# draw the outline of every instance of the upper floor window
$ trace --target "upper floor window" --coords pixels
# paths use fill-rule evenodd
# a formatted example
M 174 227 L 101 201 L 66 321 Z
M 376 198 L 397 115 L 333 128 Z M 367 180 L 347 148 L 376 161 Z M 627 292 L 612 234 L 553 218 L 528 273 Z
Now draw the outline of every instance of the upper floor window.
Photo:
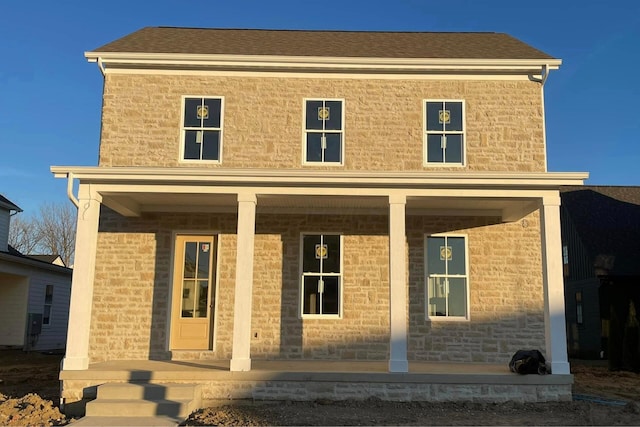
M 454 235 L 433 235 L 426 238 L 426 256 L 427 284 L 426 289 L 427 315 L 431 320 L 444 318 L 449 319 L 464 320 L 468 319 L 469 308 L 468 301 L 469 290 L 468 281 L 468 269 L 466 236 Z
M 309 99 L 305 100 L 304 163 L 343 164 L 343 149 L 344 119 L 343 100 L 317 99 Z
M 184 103 L 182 135 L 181 160 L 188 161 L 196 161 L 221 162 L 222 126 L 222 120 L 223 98 L 217 97 L 184 97 Z
M 463 101 L 457 100 L 427 100 L 425 103 L 425 164 L 432 165 L 436 164 L 451 165 L 464 165 L 465 162 L 464 105 Z
M 301 303 L 302 317 L 337 317 L 341 316 L 342 296 L 341 286 L 342 278 L 342 235 L 309 234 L 302 236 L 302 254 Z

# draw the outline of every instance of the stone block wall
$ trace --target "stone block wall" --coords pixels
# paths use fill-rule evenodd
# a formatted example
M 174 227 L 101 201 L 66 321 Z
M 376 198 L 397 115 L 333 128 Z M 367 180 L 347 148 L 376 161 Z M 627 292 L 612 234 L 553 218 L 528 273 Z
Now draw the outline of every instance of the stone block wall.
M 355 170 L 402 171 L 444 170 L 442 166 L 423 166 L 424 117 L 423 104 L 425 99 L 465 100 L 467 165 L 463 170 L 484 171 L 545 171 L 544 123 L 541 86 L 537 83 L 521 80 L 442 80 L 351 78 L 243 77 L 192 75 L 154 75 L 108 74 L 105 80 L 99 166 L 198 167 Z M 221 164 L 179 163 L 182 97 L 186 95 L 197 96 L 224 97 L 222 159 Z M 338 98 L 344 100 L 345 117 L 344 128 L 345 153 L 344 166 L 302 165 L 303 130 L 303 102 L 305 98 Z
M 257 359 L 328 359 L 387 360 L 389 349 L 388 217 L 382 215 L 292 215 L 257 214 L 255 243 L 251 355 Z M 408 360 L 505 363 L 518 348 L 544 348 L 544 328 L 539 219 L 535 212 L 519 222 L 501 224 L 494 218 L 408 216 L 407 220 L 409 283 L 408 319 Z M 180 352 L 182 358 L 229 359 L 232 351 L 236 239 L 236 214 L 188 214 L 168 213 L 146 214 L 139 218 L 125 218 L 103 207 L 100 220 L 89 355 L 92 362 L 117 359 L 169 358 L 168 344 L 173 232 L 218 234 L 219 242 L 217 256 L 217 305 L 214 346 L 210 352 Z M 463 233 L 468 235 L 471 321 L 429 322 L 425 316 L 424 234 L 441 232 Z M 343 234 L 343 317 L 339 319 L 301 319 L 299 281 L 300 236 L 302 232 Z

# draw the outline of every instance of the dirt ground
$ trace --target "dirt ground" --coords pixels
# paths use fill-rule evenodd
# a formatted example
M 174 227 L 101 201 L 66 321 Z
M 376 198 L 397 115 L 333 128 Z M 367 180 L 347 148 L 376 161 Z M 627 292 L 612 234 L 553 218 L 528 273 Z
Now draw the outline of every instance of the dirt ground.
M 628 372 L 611 372 L 601 363 L 573 361 L 571 366 L 574 377 L 574 402 L 522 404 L 427 403 L 423 402 L 401 403 L 385 402 L 378 400 L 335 402 L 326 401 L 304 402 L 245 402 L 205 409 L 196 412 L 183 424 L 188 426 L 207 425 L 252 426 L 257 425 L 503 425 L 640 425 L 640 374 Z M 73 425 L 73 419 L 68 419 L 58 410 L 59 394 L 58 368 L 62 355 L 33 353 L 11 350 L 0 350 L 0 426 L 42 426 Z

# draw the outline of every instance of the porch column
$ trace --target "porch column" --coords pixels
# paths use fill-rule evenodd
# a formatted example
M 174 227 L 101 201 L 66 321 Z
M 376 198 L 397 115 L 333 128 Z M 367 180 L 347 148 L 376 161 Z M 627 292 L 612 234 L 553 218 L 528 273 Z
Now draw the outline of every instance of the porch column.
M 251 366 L 250 352 L 251 332 L 252 304 L 253 264 L 255 228 L 256 195 L 251 193 L 238 194 L 237 241 L 236 274 L 234 311 L 234 322 L 232 356 L 230 367 L 230 371 L 251 371 Z
M 97 239 L 100 207 L 102 199 L 100 195 L 92 191 L 89 184 L 80 184 L 78 194 L 79 205 L 77 216 L 76 236 L 74 262 L 70 300 L 68 327 L 65 355 L 62 366 L 62 370 L 88 370 L 89 360 L 88 356 L 94 281 Z
M 390 195 L 389 200 L 389 261 L 390 309 L 390 349 L 389 372 L 408 372 L 407 347 L 407 281 L 405 245 L 406 241 L 405 218 L 406 195 Z
M 545 333 L 547 364 L 553 374 L 570 374 L 570 367 L 568 361 L 566 337 L 563 273 L 561 246 L 560 198 L 558 193 L 555 197 L 543 197 L 540 209 L 542 252 L 543 276 L 545 315 Z

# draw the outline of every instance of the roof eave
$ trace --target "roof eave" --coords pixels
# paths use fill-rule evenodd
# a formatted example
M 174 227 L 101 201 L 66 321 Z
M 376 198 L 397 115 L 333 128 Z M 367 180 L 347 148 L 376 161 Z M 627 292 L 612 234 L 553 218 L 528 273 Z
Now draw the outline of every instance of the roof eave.
M 97 62 L 106 69 L 110 67 L 127 68 L 148 67 L 168 68 L 200 67 L 209 68 L 248 68 L 271 69 L 328 69 L 406 71 L 473 71 L 520 72 L 529 74 L 534 71 L 540 71 L 544 66 L 548 70 L 558 69 L 563 61 L 553 58 L 513 59 L 461 58 L 397 58 L 290 56 L 260 55 L 196 54 L 157 53 L 113 52 L 85 51 L 85 56 L 89 62 Z

